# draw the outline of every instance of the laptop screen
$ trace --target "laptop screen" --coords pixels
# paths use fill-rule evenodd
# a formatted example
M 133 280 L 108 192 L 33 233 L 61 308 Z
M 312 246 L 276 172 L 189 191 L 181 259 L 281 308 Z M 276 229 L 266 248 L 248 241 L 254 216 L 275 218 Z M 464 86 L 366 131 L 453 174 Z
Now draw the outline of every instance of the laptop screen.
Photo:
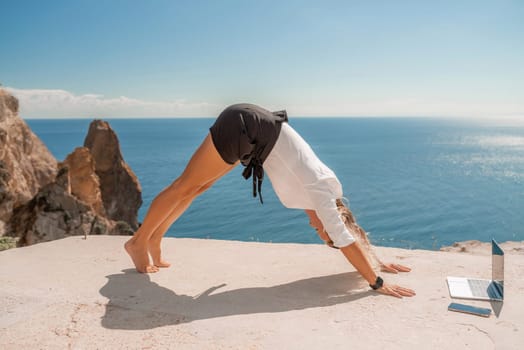
M 492 241 L 492 279 L 500 288 L 500 292 L 503 296 L 504 272 L 504 252 L 498 244 L 493 238 Z

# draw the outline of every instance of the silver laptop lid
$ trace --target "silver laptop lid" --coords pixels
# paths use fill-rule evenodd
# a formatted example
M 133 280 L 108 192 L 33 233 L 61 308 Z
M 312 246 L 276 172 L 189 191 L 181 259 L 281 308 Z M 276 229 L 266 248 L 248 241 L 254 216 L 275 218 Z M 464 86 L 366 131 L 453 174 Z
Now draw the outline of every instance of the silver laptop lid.
M 499 293 L 503 297 L 504 293 L 503 288 L 504 290 L 504 252 L 498 244 L 493 238 L 492 240 L 492 279 Z

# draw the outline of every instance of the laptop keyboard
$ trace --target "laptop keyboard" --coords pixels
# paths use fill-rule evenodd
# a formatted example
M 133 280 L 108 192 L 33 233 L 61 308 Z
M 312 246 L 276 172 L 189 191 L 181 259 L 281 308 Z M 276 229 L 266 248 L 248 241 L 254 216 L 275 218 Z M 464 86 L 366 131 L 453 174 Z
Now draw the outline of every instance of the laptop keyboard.
M 489 296 L 488 288 L 490 287 L 491 281 L 487 280 L 469 280 L 468 278 L 468 283 L 472 292 L 473 296 L 480 297 L 484 297 Z

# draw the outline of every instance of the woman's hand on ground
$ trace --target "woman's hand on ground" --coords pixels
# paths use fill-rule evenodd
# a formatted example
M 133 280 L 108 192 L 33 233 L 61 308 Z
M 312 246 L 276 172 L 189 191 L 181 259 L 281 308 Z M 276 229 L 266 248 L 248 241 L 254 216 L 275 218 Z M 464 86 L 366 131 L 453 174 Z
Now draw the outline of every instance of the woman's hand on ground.
M 384 283 L 382 287 L 376 290 L 379 292 L 383 294 L 394 296 L 398 298 L 407 297 L 411 297 L 415 295 L 416 295 L 415 291 L 411 289 L 398 286 L 399 285 L 392 285 L 386 284 Z
M 380 267 L 381 269 L 381 271 L 391 273 L 406 272 L 410 272 L 411 270 L 411 268 L 399 264 L 389 263 L 381 263 Z

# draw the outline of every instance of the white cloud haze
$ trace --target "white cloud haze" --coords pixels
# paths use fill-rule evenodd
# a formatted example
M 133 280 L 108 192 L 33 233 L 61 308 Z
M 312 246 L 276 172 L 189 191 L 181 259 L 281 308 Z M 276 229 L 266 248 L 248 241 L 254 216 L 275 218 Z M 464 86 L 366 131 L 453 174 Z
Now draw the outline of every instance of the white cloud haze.
M 214 117 L 226 106 L 205 102 L 189 102 L 185 100 L 165 101 L 149 101 L 131 98 L 123 96 L 116 98 L 108 98 L 98 94 L 86 94 L 78 95 L 64 90 L 52 89 L 21 89 L 5 87 L 9 91 L 19 99 L 20 103 L 21 116 L 25 118 L 65 118 L 86 117 L 90 118 L 133 117 Z M 419 98 L 359 99 L 349 97 L 343 101 L 334 101 L 314 104 L 308 101 L 291 101 L 285 106 L 277 106 L 278 110 L 285 107 L 292 116 L 397 116 L 492 118 L 508 117 L 514 119 L 524 119 L 524 103 L 508 103 L 485 101 L 476 103 L 440 100 L 424 100 Z M 264 106 L 271 110 L 271 104 Z
M 192 103 L 182 100 L 178 100 L 165 102 L 161 101 L 146 101 L 123 96 L 116 98 L 107 98 L 102 95 L 92 94 L 77 95 L 64 90 L 42 89 L 20 89 L 9 87 L 5 88 L 19 99 L 21 116 L 29 118 L 63 118 L 86 117 L 172 117 L 213 116 L 220 107 L 205 102 L 197 103 Z
M 324 105 L 304 105 L 296 106 L 296 109 L 301 111 L 300 115 L 309 116 L 382 116 L 386 117 L 390 116 L 403 117 L 451 117 L 483 119 L 488 118 L 498 118 L 502 117 L 513 118 L 524 118 L 524 103 L 501 103 L 488 101 L 477 103 L 456 102 L 442 99 L 429 100 L 421 98 L 401 98 L 379 99 L 366 99 L 360 100 L 348 98 L 347 101 L 331 103 Z

